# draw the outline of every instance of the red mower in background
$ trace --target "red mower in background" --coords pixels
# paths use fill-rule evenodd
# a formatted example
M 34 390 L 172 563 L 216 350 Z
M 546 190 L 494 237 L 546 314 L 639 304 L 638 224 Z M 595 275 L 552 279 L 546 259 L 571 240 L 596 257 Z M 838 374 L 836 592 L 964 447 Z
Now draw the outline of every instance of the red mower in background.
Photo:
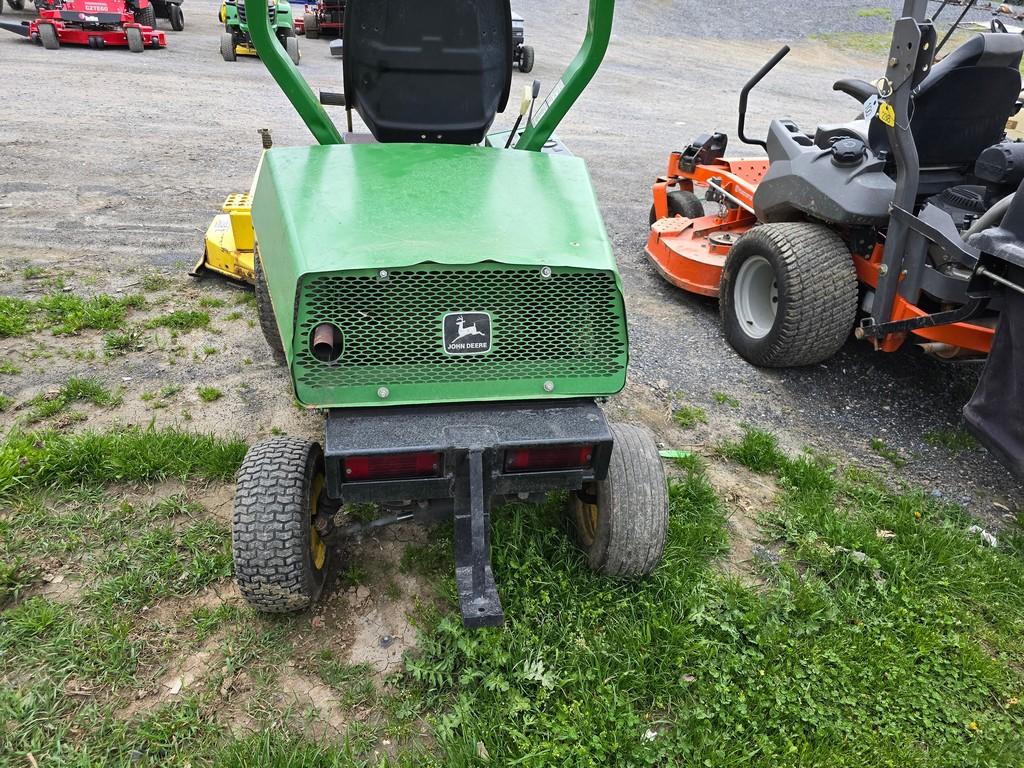
M 302 16 L 302 31 L 308 39 L 316 39 L 322 36 L 337 38 L 342 37 L 344 26 L 346 0 L 318 0 L 314 3 L 308 3 Z
M 58 49 L 62 44 L 85 45 L 93 48 L 126 47 L 133 52 L 141 52 L 148 48 L 166 47 L 165 33 L 136 21 L 137 16 L 147 17 L 146 10 L 152 8 L 150 0 L 37 0 L 38 19 L 18 23 L 0 22 L 0 27 L 25 37 L 47 49 Z

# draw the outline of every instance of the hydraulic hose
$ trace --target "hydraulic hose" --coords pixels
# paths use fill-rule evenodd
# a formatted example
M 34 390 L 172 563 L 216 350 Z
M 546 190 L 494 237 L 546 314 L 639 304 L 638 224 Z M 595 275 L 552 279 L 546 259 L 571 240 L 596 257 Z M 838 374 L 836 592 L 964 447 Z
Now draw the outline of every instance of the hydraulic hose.
M 966 240 L 973 235 L 991 226 L 1001 219 L 1012 202 L 1016 193 L 1011 193 L 998 201 L 973 223 L 970 228 L 963 233 L 963 239 Z

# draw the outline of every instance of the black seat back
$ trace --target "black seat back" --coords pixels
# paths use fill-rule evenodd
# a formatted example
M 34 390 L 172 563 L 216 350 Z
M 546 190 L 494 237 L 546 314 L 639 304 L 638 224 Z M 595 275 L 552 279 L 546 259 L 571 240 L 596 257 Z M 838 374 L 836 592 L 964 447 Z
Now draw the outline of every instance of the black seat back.
M 911 124 L 922 167 L 973 164 L 982 150 L 1003 139 L 1006 121 L 1014 112 L 1021 88 L 1020 64 L 1024 48 L 1024 36 L 1017 34 L 985 33 L 973 37 L 936 64 L 915 92 Z
M 510 0 L 356 0 L 347 2 L 344 31 L 344 84 L 347 104 L 358 112 L 378 142 L 426 142 L 460 144 L 481 143 L 495 116 L 507 103 L 511 85 L 513 50 Z

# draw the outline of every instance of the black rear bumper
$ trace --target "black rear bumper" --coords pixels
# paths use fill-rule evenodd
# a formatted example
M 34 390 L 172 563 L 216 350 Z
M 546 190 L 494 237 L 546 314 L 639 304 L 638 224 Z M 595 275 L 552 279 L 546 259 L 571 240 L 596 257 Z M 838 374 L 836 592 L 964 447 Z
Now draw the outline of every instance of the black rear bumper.
M 332 410 L 328 415 L 324 445 L 327 495 L 338 503 L 371 502 L 453 513 L 456 574 L 463 621 L 469 627 L 494 626 L 503 623 L 503 614 L 490 564 L 490 511 L 497 501 L 563 489 L 578 490 L 587 482 L 606 478 L 613 445 L 610 429 L 599 407 L 591 400 L 568 400 L 555 404 L 501 403 Z M 438 453 L 441 459 L 430 477 L 351 481 L 345 460 L 401 453 Z M 593 446 L 587 466 L 514 471 L 506 463 L 509 450 L 552 447 Z

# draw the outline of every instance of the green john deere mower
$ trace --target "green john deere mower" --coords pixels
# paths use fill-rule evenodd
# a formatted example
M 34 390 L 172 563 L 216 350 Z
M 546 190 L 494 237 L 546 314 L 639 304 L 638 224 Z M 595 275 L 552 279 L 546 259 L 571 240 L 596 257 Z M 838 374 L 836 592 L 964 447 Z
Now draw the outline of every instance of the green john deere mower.
M 514 131 L 487 134 L 511 91 L 514 48 L 508 0 L 379 1 L 347 4 L 344 37 L 344 92 L 314 95 L 274 37 L 263 0 L 248 0 L 249 29 L 259 55 L 320 144 L 265 151 L 252 190 L 251 211 L 256 243 L 254 266 L 258 312 L 267 342 L 290 373 L 300 403 L 326 412 L 325 439 L 273 438 L 252 446 L 239 473 L 233 525 L 236 580 L 248 602 L 271 613 L 303 609 L 316 600 L 324 584 L 334 543 L 359 531 L 402 520 L 453 519 L 456 578 L 462 615 L 467 626 L 499 625 L 504 617 L 490 562 L 489 515 L 506 500 L 540 500 L 551 491 L 563 491 L 591 568 L 614 577 L 640 577 L 661 560 L 669 515 L 666 483 L 655 442 L 642 427 L 609 424 L 597 402 L 623 389 L 629 351 L 622 287 L 586 167 L 551 135 L 595 73 L 608 45 L 615 0 L 591 0 L 587 36 L 578 55 L 534 120 L 530 88 L 525 95 Z M 348 522 L 346 504 L 375 503 L 381 515 L 367 523 Z M 345 106 L 350 132 L 341 134 L 320 103 Z M 359 115 L 370 133 L 351 133 L 353 112 Z

